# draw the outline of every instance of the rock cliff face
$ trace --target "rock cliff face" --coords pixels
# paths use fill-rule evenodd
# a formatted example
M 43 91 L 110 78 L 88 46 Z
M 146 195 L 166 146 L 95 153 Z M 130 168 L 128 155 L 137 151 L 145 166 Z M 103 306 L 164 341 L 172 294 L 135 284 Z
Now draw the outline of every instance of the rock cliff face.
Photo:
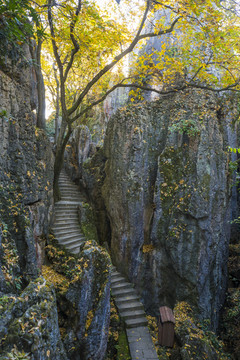
M 38 274 L 43 258 L 43 237 L 47 235 L 48 229 L 51 200 L 53 169 L 53 156 L 49 142 L 44 132 L 36 128 L 35 118 L 36 98 L 33 68 L 30 65 L 30 53 L 26 46 L 25 51 L 26 62 L 13 65 L 7 59 L 5 64 L 4 71 L 0 70 L 0 140 L 2 148 L 0 156 L 0 179 L 1 221 L 4 230 L 3 234 L 8 238 L 12 238 L 12 245 L 19 257 L 19 264 L 23 282 L 28 281 Z
M 109 121 L 103 149 L 98 150 L 91 158 L 86 160 L 81 168 L 81 181 L 90 195 L 91 199 L 103 213 L 107 211 L 101 222 L 107 230 L 107 221 L 110 221 L 110 243 L 112 260 L 117 266 L 136 286 L 149 312 L 157 316 L 159 306 L 166 305 L 173 307 L 179 301 L 186 301 L 193 306 L 201 318 L 210 318 L 213 329 L 218 325 L 219 313 L 224 301 L 227 278 L 227 263 L 230 232 L 232 181 L 227 148 L 233 138 L 228 114 L 221 108 L 219 99 L 212 93 L 191 90 L 158 99 L 155 103 L 130 105 L 118 111 Z M 76 164 L 74 157 L 70 156 L 68 161 Z
M 225 119 L 213 94 L 196 91 L 189 91 L 161 99 L 149 105 L 131 106 L 119 112 L 110 120 L 104 144 L 104 154 L 107 159 L 105 169 L 106 175 L 102 190 L 112 230 L 111 247 L 112 258 L 117 267 L 135 283 L 149 311 L 157 310 L 160 305 L 168 305 L 173 307 L 176 301 L 186 300 L 197 308 L 202 317 L 210 318 L 213 326 L 217 327 L 219 311 L 223 303 L 226 287 L 227 271 L 226 267 L 228 252 L 231 184 L 228 166 L 229 156 L 227 152 L 228 140 Z

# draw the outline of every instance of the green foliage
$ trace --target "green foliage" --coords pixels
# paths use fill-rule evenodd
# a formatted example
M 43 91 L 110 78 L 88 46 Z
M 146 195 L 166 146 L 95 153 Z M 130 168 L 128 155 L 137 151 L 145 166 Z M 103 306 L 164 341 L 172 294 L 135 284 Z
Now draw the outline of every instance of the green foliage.
M 109 333 L 108 342 L 105 360 L 127 360 L 131 359 L 129 351 L 128 343 L 125 330 L 123 323 L 120 318 L 114 301 L 112 297 L 110 303 L 110 320 Z
M 10 58 L 15 61 L 18 61 L 22 53 L 22 46 L 33 34 L 33 27 L 30 21 L 37 19 L 37 14 L 35 10 L 30 6 L 29 0 L 4 0 L 0 2 L 0 61 L 4 59 L 4 55 L 7 53 Z
M 128 345 L 128 342 L 126 334 L 125 329 L 121 329 L 121 330 L 119 333 L 118 341 L 118 345 L 116 347 L 118 352 L 117 355 L 117 360 L 130 360 L 131 358 Z
M 229 146 L 228 149 L 230 152 L 236 153 L 240 153 L 240 148 L 233 148 Z
M 31 359 L 29 354 L 24 352 L 25 351 L 20 351 L 15 347 L 11 350 L 10 354 L 9 352 L 6 356 L 0 358 L 2 360 L 29 360 Z
M 231 353 L 233 353 L 235 357 L 233 358 L 238 358 L 240 351 L 240 338 L 239 334 L 240 312 L 240 288 L 230 288 L 228 294 L 227 299 L 223 313 L 222 322 L 222 331 L 221 335 L 226 343 L 228 348 L 231 349 Z
M 55 111 L 54 113 L 50 115 L 50 116 L 46 122 L 46 134 L 47 132 L 48 137 L 54 137 L 55 133 Z
M 7 115 L 7 111 L 3 109 L 1 109 L 0 112 L 0 117 L 6 117 Z
M 198 135 L 199 135 L 200 131 L 198 124 L 196 120 L 191 118 L 189 119 L 181 119 L 176 122 L 169 128 L 170 132 L 177 132 L 181 134 L 185 133 L 189 136 L 192 137 Z
M 86 239 L 89 240 L 93 240 L 98 241 L 98 238 L 96 226 L 95 227 L 96 220 L 94 216 L 93 210 L 91 206 L 87 203 L 83 203 L 80 208 L 80 213 L 81 221 L 80 219 L 81 228 Z
M 233 174 L 236 170 L 237 172 L 238 166 L 238 162 L 236 161 L 230 161 L 229 164 L 229 170 L 230 174 Z

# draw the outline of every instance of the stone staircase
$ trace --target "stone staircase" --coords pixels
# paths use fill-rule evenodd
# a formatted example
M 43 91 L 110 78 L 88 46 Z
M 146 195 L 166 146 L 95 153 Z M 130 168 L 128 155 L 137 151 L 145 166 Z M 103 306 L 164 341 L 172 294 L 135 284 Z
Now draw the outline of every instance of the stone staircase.
M 120 314 L 126 324 L 128 341 L 132 360 L 158 360 L 158 359 L 147 325 L 147 321 L 143 306 L 139 300 L 139 297 L 136 292 L 131 283 L 127 282 L 125 278 L 113 266 L 111 285 L 113 295 Z M 80 251 L 80 246 L 85 240 L 84 236 L 81 231 L 80 225 L 78 219 L 78 207 L 80 203 L 85 201 L 78 188 L 63 171 L 60 176 L 59 183 L 61 194 L 61 200 L 55 204 L 55 219 L 53 228 L 54 234 L 59 243 L 65 246 L 71 252 L 76 254 Z
M 80 203 L 85 201 L 84 197 L 80 193 L 78 188 L 69 178 L 64 172 L 62 172 L 59 179 L 59 186 L 61 194 L 61 200 L 55 204 L 55 219 L 53 227 L 53 231 L 55 236 L 59 243 L 63 245 L 71 252 L 76 254 L 80 251 L 80 246 L 85 240 L 84 236 L 81 230 L 78 218 L 78 207 Z
M 142 304 L 139 300 L 139 297 L 136 292 L 131 283 L 127 282 L 125 278 L 114 268 L 113 268 L 111 285 L 112 293 L 115 299 L 116 304 L 118 308 L 120 315 L 123 319 L 125 323 L 127 328 L 133 328 L 139 326 L 143 326 L 147 325 L 146 315 Z
M 158 356 L 154 347 L 150 333 L 147 326 L 147 321 L 145 312 L 142 304 L 139 300 L 139 297 L 136 292 L 131 283 L 127 282 L 125 278 L 113 267 L 112 270 L 112 277 L 111 284 L 112 294 L 121 317 L 124 321 L 127 329 L 126 330 L 129 346 L 131 357 L 132 360 L 158 360 Z

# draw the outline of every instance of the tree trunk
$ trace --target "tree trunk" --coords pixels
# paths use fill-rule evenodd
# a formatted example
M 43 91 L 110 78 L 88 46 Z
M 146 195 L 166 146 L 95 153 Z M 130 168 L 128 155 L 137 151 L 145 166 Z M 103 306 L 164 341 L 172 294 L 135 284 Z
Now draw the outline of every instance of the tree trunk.
M 37 122 L 37 127 L 42 128 L 40 129 L 45 129 L 46 125 L 45 112 L 45 89 L 42 72 L 41 65 L 41 56 L 42 40 L 39 39 L 38 42 L 36 52 L 36 65 L 37 85 L 38 101 Z
M 57 71 L 55 67 L 53 66 L 55 80 L 56 82 L 56 106 L 55 123 L 55 144 L 57 144 L 58 137 L 59 133 L 59 125 L 60 107 L 60 86 L 57 74 Z
M 37 83 L 37 96 L 38 100 L 37 109 L 37 127 L 43 129 L 45 129 L 46 125 L 45 114 L 45 89 L 41 68 L 41 54 L 42 40 L 38 38 L 38 43 L 37 45 L 35 41 L 29 43 L 31 55 L 32 58 L 35 71 Z

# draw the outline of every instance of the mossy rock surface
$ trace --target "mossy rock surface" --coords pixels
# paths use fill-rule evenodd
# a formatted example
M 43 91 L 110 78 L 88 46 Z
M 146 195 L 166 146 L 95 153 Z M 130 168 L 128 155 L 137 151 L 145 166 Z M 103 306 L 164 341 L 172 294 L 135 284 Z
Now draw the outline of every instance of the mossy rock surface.
M 43 278 L 38 278 L 35 282 L 31 282 L 25 290 L 18 297 L 14 296 L 10 297 L 9 305 L 1 310 L 1 316 L 0 333 L 2 354 L 0 360 L 8 359 L 8 353 L 14 352 L 14 345 L 19 352 L 24 352 L 29 354 L 29 359 L 33 360 L 37 360 L 42 358 L 58 360 L 67 358 L 61 339 L 58 323 L 58 316 L 55 292 L 53 286 Z
M 57 295 L 59 315 L 59 324 L 61 331 L 63 343 L 69 358 L 70 359 L 76 359 L 81 352 L 81 360 L 99 360 L 103 359 L 107 347 L 109 323 L 110 319 L 110 274 L 111 262 L 108 253 L 94 241 L 86 241 L 82 246 L 79 255 L 72 255 L 62 247 L 53 239 L 47 248 L 48 257 L 51 263 L 52 270 L 48 270 L 49 281 L 52 278 L 57 287 Z

